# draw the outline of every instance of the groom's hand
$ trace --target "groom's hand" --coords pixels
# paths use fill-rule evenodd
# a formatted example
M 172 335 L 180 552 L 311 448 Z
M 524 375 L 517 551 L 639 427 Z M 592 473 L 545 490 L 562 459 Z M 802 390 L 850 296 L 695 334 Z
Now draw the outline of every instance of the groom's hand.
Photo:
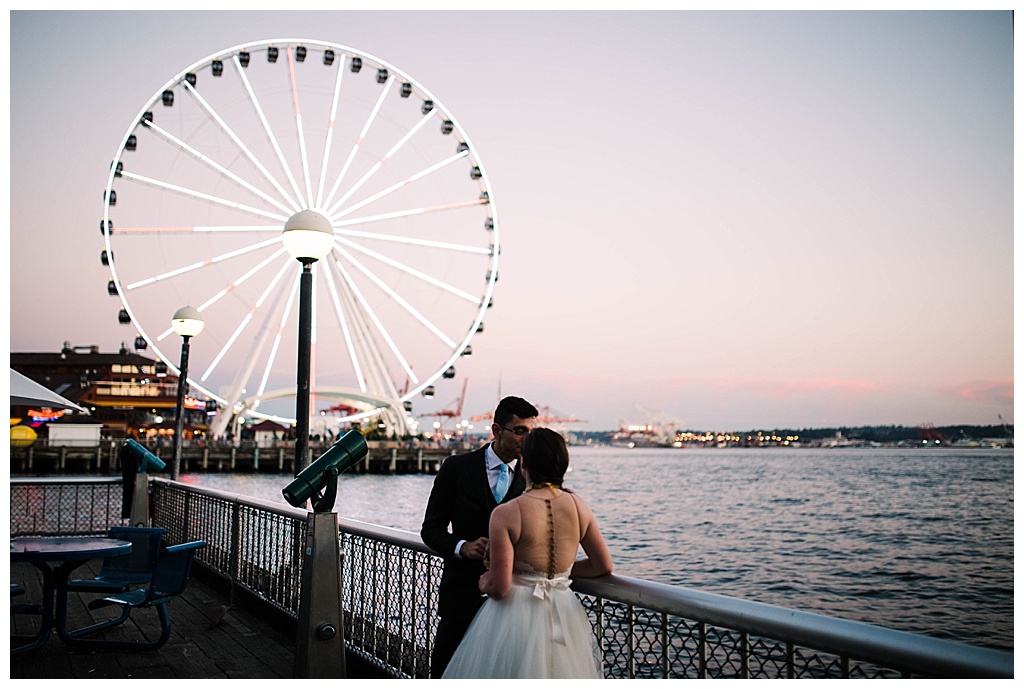
M 472 541 L 468 541 L 464 542 L 460 550 L 460 556 L 465 559 L 470 559 L 483 560 L 487 551 L 488 538 L 482 537 Z

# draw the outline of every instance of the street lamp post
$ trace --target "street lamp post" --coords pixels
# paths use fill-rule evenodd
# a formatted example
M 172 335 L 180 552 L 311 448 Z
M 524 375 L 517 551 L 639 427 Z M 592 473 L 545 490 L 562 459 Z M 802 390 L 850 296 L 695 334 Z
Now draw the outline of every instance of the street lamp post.
M 182 339 L 177 395 L 175 430 L 173 441 L 173 456 L 171 464 L 171 480 L 177 480 L 179 476 L 182 444 L 184 399 L 187 386 L 187 375 L 190 338 L 200 334 L 205 324 L 198 310 L 190 306 L 185 306 L 174 313 L 172 320 L 172 328 Z
M 296 472 L 300 471 L 308 465 L 310 406 L 310 373 L 312 314 L 312 264 L 330 253 L 334 242 L 334 233 L 330 221 L 321 214 L 311 210 L 303 210 L 289 218 L 285 224 L 282 239 L 288 253 L 303 265 L 300 279 L 296 393 Z

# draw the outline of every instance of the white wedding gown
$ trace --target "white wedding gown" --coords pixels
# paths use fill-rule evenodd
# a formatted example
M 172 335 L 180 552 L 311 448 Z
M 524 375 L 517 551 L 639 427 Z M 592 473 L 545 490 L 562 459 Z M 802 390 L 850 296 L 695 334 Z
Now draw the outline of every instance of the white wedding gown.
M 442 678 L 603 678 L 601 662 L 591 626 L 582 605 L 570 587 L 569 570 L 550 579 L 544 574 L 536 573 L 528 564 L 516 563 L 509 592 L 503 599 L 488 599 L 477 613 L 444 673 Z

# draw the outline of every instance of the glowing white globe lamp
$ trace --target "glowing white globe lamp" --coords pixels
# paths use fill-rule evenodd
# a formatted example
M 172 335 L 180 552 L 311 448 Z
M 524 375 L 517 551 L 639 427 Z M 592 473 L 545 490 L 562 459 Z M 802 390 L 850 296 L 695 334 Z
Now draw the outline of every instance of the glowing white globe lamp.
M 193 307 L 189 306 L 185 306 L 177 310 L 172 317 L 172 328 L 176 334 L 182 337 L 193 337 L 201 333 L 204 327 L 205 323 L 199 311 Z
M 332 225 L 326 217 L 316 211 L 304 210 L 291 216 L 285 224 L 282 237 L 284 245 L 289 254 L 301 262 L 315 262 L 329 254 L 334 244 L 334 233 Z

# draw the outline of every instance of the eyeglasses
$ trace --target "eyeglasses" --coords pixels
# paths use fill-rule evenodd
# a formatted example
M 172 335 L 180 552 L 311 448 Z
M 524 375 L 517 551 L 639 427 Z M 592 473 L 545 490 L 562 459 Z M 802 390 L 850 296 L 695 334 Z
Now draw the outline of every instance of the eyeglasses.
M 521 438 L 528 434 L 530 431 L 530 429 L 523 427 L 510 428 L 500 424 L 496 424 L 502 429 L 508 431 Z

